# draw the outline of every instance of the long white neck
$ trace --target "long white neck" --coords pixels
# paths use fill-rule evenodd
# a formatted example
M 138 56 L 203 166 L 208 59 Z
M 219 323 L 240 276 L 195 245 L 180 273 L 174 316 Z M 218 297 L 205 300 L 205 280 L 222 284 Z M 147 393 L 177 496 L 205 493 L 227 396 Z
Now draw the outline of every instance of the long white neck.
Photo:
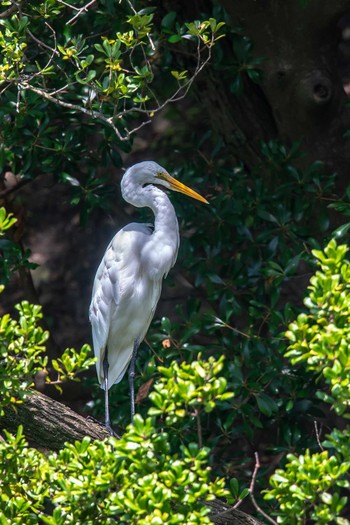
M 149 207 L 153 212 L 155 217 L 154 230 L 149 243 L 154 251 L 155 256 L 159 258 L 162 256 L 162 269 L 159 270 L 166 274 L 175 263 L 179 246 L 179 232 L 178 223 L 174 208 L 165 192 L 151 184 L 143 186 L 125 174 L 121 183 L 121 189 L 124 200 L 136 207 Z M 164 257 L 164 253 L 167 253 L 167 257 Z

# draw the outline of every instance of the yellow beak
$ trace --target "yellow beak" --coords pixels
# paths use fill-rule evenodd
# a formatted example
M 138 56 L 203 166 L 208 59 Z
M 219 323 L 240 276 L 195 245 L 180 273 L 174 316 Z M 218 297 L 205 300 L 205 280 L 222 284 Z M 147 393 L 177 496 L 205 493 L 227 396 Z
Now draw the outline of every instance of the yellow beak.
M 184 194 L 195 199 L 207 204 L 209 204 L 209 202 L 203 197 L 198 193 L 191 189 L 168 174 L 163 172 L 164 173 L 157 174 L 159 178 L 164 180 L 167 181 L 170 186 L 170 189 Z

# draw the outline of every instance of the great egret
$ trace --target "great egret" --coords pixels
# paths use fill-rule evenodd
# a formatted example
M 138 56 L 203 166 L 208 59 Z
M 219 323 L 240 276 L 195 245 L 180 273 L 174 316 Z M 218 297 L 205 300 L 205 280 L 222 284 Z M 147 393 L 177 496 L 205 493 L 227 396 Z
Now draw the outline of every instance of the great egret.
M 121 192 L 125 201 L 137 207 L 150 207 L 155 216 L 154 226 L 150 224 L 130 223 L 119 231 L 109 244 L 97 271 L 94 282 L 89 315 L 92 326 L 93 347 L 96 358 L 97 375 L 101 386 L 105 391 L 105 425 L 112 432 L 109 413 L 108 390 L 112 385 L 121 382 L 130 362 L 129 377 L 131 404 L 131 421 L 135 412 L 134 389 L 135 362 L 138 348 L 146 333 L 152 319 L 160 296 L 162 281 L 176 261 L 179 245 L 179 232 L 178 223 L 174 208 L 165 192 L 153 184 L 182 193 L 203 202 L 208 203 L 203 197 L 169 175 L 167 171 L 154 161 L 146 161 L 134 165 L 125 172 L 121 182 Z

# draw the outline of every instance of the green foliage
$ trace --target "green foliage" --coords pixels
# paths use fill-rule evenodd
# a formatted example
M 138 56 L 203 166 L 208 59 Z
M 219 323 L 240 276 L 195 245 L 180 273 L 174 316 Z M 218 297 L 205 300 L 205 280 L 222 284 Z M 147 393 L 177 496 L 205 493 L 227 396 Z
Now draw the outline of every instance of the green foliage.
M 41 308 L 24 301 L 16 307 L 19 313 L 19 321 L 14 320 L 6 313 L 0 320 L 0 416 L 3 412 L 4 407 L 11 403 L 17 403 L 25 399 L 29 392 L 29 388 L 33 385 L 33 380 L 35 373 L 46 366 L 47 360 L 43 355 L 48 334 L 37 324 L 42 317 Z M 0 238 L 15 224 L 16 218 L 11 214 L 7 214 L 5 208 L 0 207 Z M 10 270 L 12 259 L 1 243 L 3 254 L 1 266 L 6 275 L 10 275 Z M 0 239 L 0 243 L 5 242 Z M 2 286 L 0 291 L 4 290 Z
M 349 203 L 350 195 L 350 185 L 346 189 L 345 195 L 342 200 L 338 200 L 335 202 L 330 204 L 329 207 L 334 209 L 347 217 L 350 217 L 350 201 Z M 337 228 L 333 233 L 333 237 L 338 240 L 340 238 L 345 236 L 348 232 L 350 228 L 350 223 L 346 222 Z
M 23 252 L 20 246 L 9 238 L 5 237 L 8 230 L 15 224 L 17 220 L 12 213 L 7 213 L 4 207 L 0 207 L 0 252 L 2 256 L 0 259 L 0 291 L 3 289 L 3 285 L 9 282 L 12 273 L 21 267 L 32 268 L 36 268 L 35 264 L 29 262 L 28 258 L 30 254 L 29 250 Z
M 24 52 L 27 46 L 26 39 L 26 31 L 28 24 L 28 17 L 24 16 L 20 18 L 14 16 L 11 20 L 4 19 L 0 20 L 0 25 L 3 29 L 0 33 L 0 46 L 2 59 L 2 63 L 0 66 L 0 82 L 7 80 L 11 80 L 24 71 Z
M 0 522 L 5 525 L 9 524 L 18 525 L 24 524 L 29 525 L 35 525 L 39 523 L 38 514 L 43 506 L 44 499 L 48 493 L 48 482 L 50 474 L 47 459 L 44 454 L 34 449 L 29 447 L 23 435 L 23 430 L 20 426 L 15 437 L 6 432 L 6 440 L 1 440 L 0 447 Z
M 323 389 L 316 392 L 322 400 L 328 402 L 337 413 L 349 417 L 343 412 L 349 407 L 350 395 L 348 374 L 349 366 L 349 341 L 350 333 L 349 316 L 350 292 L 349 283 L 350 271 L 349 262 L 346 258 L 347 249 L 345 245 L 339 245 L 332 239 L 323 251 L 313 250 L 319 269 L 310 280 L 309 293 L 304 302 L 310 313 L 300 314 L 295 322 L 291 323 L 286 335 L 291 342 L 285 355 L 295 365 L 304 366 L 325 381 L 330 386 L 330 395 Z M 350 466 L 349 427 L 342 430 L 334 429 L 322 445 L 329 449 L 314 454 L 308 450 L 303 454 L 298 456 L 291 454 L 286 457 L 288 461 L 283 469 L 277 469 L 269 481 L 272 487 L 266 494 L 266 500 L 276 500 L 279 506 L 278 523 L 292 525 L 301 525 L 307 520 L 320 525 L 331 523 L 342 525 L 348 525 L 350 521 L 342 516 L 349 498 L 343 492 L 350 487 L 347 473 Z
M 179 312 L 181 320 L 180 324 L 163 325 L 153 333 L 155 353 L 159 340 L 170 339 L 171 345 L 166 354 L 177 355 L 189 363 L 200 351 L 204 356 L 225 354 L 226 358 L 222 375 L 228 380 L 228 389 L 235 392 L 234 404 L 235 410 L 216 415 L 216 423 L 226 437 L 233 440 L 244 435 L 251 441 L 257 429 L 277 426 L 279 435 L 278 449 L 282 451 L 298 444 L 305 439 L 304 425 L 311 416 L 320 415 L 319 402 L 315 397 L 314 377 L 302 371 L 294 371 L 280 356 L 285 352 L 286 342 L 280 331 L 296 317 L 297 306 L 285 302 L 284 297 L 288 290 L 298 286 L 301 278 L 297 270 L 314 264 L 311 249 L 320 247 L 314 235 L 316 231 L 326 233 L 329 225 L 326 197 L 333 189 L 333 178 L 325 173 L 322 164 L 316 162 L 303 170 L 297 167 L 301 154 L 298 142 L 289 148 L 274 140 L 260 146 L 263 160 L 253 173 L 248 173 L 241 166 L 231 167 L 219 163 L 222 151 L 219 144 L 212 152 L 211 163 L 218 163 L 213 172 L 203 163 L 185 165 L 177 174 L 183 180 L 188 180 L 200 187 L 201 179 L 195 177 L 197 173 L 207 173 L 213 180 L 209 208 L 196 210 L 195 219 L 191 203 L 180 201 L 175 204 L 181 220 L 187 220 L 185 231 L 195 230 L 196 234 L 188 239 L 183 235 L 180 255 L 186 262 L 188 277 L 206 298 L 206 311 L 204 315 L 201 300 L 188 300 L 184 311 Z M 210 337 L 210 344 L 200 344 L 199 333 Z
M 72 188 L 71 204 L 80 206 L 83 223 L 94 207 L 109 208 L 112 200 L 112 189 L 105 174 L 107 167 L 122 165 L 120 151 L 130 151 L 132 136 L 170 102 L 185 96 L 193 81 L 209 60 L 212 47 L 223 34 L 223 23 L 213 19 L 179 22 L 176 15 L 159 20 L 155 15 L 156 6 L 144 7 L 142 2 L 102 2 L 101 6 L 89 4 L 88 9 L 82 0 L 77 0 L 72 5 L 51 0 L 43 2 L 28 2 L 24 14 L 21 9 L 10 17 L 0 19 L 0 77 L 1 93 L 0 170 L 8 169 L 30 181 L 39 174 L 55 173 L 55 182 L 67 184 Z M 184 68 L 172 58 L 172 47 L 193 57 L 193 66 Z
M 218 375 L 223 367 L 224 358 L 222 355 L 217 361 L 213 356 L 204 361 L 199 353 L 197 360 L 190 363 L 173 361 L 168 367 L 159 367 L 158 370 L 161 374 L 161 378 L 156 383 L 150 397 L 154 406 L 148 410 L 148 414 L 154 416 L 161 416 L 167 426 L 172 428 L 172 441 L 180 446 L 183 441 L 188 442 L 189 439 L 196 439 L 199 446 L 203 446 L 203 439 L 202 420 L 205 421 L 205 416 L 215 409 L 233 408 L 224 402 L 233 397 L 233 392 L 227 392 L 227 382 L 225 378 Z M 197 433 L 196 437 L 193 432 L 196 427 Z
M 158 371 L 162 374 L 162 378 L 156 384 L 150 397 L 155 407 L 150 409 L 149 415 L 162 415 L 166 416 L 166 425 L 172 425 L 186 416 L 199 417 L 202 411 L 208 413 L 212 411 L 215 407 L 219 403 L 232 398 L 233 393 L 227 391 L 227 380 L 223 377 L 217 377 L 218 373 L 222 370 L 223 366 L 224 357 L 222 356 L 217 360 L 211 357 L 205 362 L 199 354 L 198 360 L 190 363 L 183 362 L 179 364 L 173 361 L 170 367 L 159 367 Z
M 3 255 L 0 260 L 0 264 L 1 272 L 0 274 L 2 283 L 9 277 L 10 273 L 11 264 L 10 263 L 12 247 L 12 243 L 9 241 L 1 238 L 5 235 L 5 232 L 15 224 L 16 218 L 11 214 L 7 214 L 5 208 L 1 206 L 0 211 L 0 248 Z M 2 291 L 5 285 L 0 284 L 0 291 Z M 7 246 L 11 245 L 11 249 L 5 252 Z
M 215 49 L 216 59 L 214 63 L 214 68 L 227 77 L 229 88 L 234 95 L 239 97 L 243 94 L 247 82 L 260 83 L 262 79 L 262 72 L 261 65 L 263 61 L 263 57 L 257 57 L 253 55 L 253 43 L 244 32 L 241 27 L 236 27 L 227 35 L 232 46 L 232 57 L 227 59 L 221 48 Z
M 8 313 L 0 317 L 0 392 L 1 396 L 0 409 L 0 415 L 3 411 L 3 408 L 11 403 L 16 403 L 24 401 L 30 393 L 30 388 L 34 386 L 34 378 L 37 372 L 46 370 L 48 359 L 45 355 L 45 344 L 49 336 L 48 332 L 43 330 L 39 323 L 42 318 L 42 311 L 41 306 L 29 304 L 26 300 L 15 306 L 19 314 L 19 320 L 12 319 Z M 53 382 L 59 389 L 59 383 L 69 379 L 77 380 L 76 374 L 88 369 L 95 362 L 95 358 L 90 358 L 91 350 L 89 345 L 84 345 L 80 352 L 70 349 L 66 349 L 60 358 L 52 362 L 53 367 L 59 374 L 59 379 Z
M 252 52 L 253 45 L 250 39 L 240 31 L 238 29 L 232 36 L 233 51 L 236 58 L 232 65 L 232 73 L 234 77 L 230 85 L 231 92 L 238 96 L 242 94 L 244 90 L 244 80 L 246 75 L 251 81 L 257 83 L 261 82 L 262 77 L 262 72 L 259 67 L 263 60 L 261 57 L 257 58 L 253 57 Z
M 34 378 L 37 372 L 42 371 L 46 372 L 48 360 L 45 354 L 45 344 L 50 334 L 39 325 L 43 316 L 41 306 L 31 304 L 27 301 L 23 301 L 15 307 L 20 315 L 17 321 L 8 314 L 3 315 L 0 320 L 0 416 L 5 406 L 10 404 L 23 402 L 30 393 L 30 388 L 34 386 Z M 91 350 L 89 345 L 84 345 L 79 353 L 72 349 L 66 349 L 60 358 L 52 362 L 53 368 L 59 373 L 59 380 L 54 382 L 59 389 L 59 383 L 68 379 L 76 379 L 76 374 L 89 368 L 95 360 L 89 357 Z M 5 208 L 0 208 L 0 237 L 15 224 L 16 220 L 12 214 L 7 214 Z M 14 270 L 11 266 L 12 260 L 7 251 L 3 251 L 2 267 L 6 269 L 6 274 L 10 275 Z
M 10 228 L 15 224 L 17 220 L 13 215 L 12 213 L 7 214 L 5 208 L 1 206 L 0 211 L 0 235 L 2 236 L 6 230 Z
M 344 478 L 350 467 L 350 462 L 344 462 L 333 456 L 329 456 L 328 451 L 312 454 L 307 450 L 303 455 L 297 456 L 290 453 L 287 457 L 288 461 L 284 469 L 277 469 L 270 479 L 272 489 L 266 494 L 266 499 L 276 498 L 280 508 L 280 512 L 277 522 L 283 525 L 301 525 L 310 519 L 318 525 L 326 525 L 333 523 L 340 525 L 349 525 L 349 520 L 340 517 L 349 499 L 342 495 L 342 489 L 350 487 L 349 481 Z
M 343 414 L 350 404 L 350 380 L 348 372 L 350 364 L 350 283 L 350 264 L 346 257 L 348 249 L 345 245 L 338 246 L 333 239 L 327 246 L 324 251 L 316 250 L 312 252 L 318 261 L 319 269 L 310 281 L 309 294 L 304 302 L 310 314 L 300 314 L 295 322 L 290 325 L 286 335 L 291 343 L 286 354 L 293 364 L 305 364 L 307 369 L 321 375 L 330 386 L 330 395 L 320 390 L 316 393 L 323 400 L 329 402 L 338 414 Z
M 173 446 L 166 421 L 164 426 L 158 426 L 154 417 L 143 418 L 137 415 L 120 440 L 112 438 L 103 442 L 93 442 L 88 438 L 74 444 L 67 444 L 61 452 L 45 455 L 28 447 L 20 427 L 15 438 L 6 433 L 7 440 L 0 442 L 0 463 L 3 467 L 0 479 L 0 517 L 3 522 L 36 524 L 42 522 L 52 525 L 87 523 L 108 524 L 112 523 L 139 524 L 177 524 L 202 525 L 211 523 L 208 516 L 209 510 L 205 505 L 205 501 L 230 495 L 225 488 L 223 479 L 212 479 L 211 470 L 208 464 L 209 449 L 190 443 L 179 447 L 177 442 Z M 199 366 L 207 370 L 207 379 L 212 385 L 221 367 L 219 362 L 212 360 L 209 366 L 202 361 L 195 366 L 200 376 Z M 182 396 L 183 411 L 187 408 L 188 395 L 169 391 L 169 400 L 174 394 L 174 402 L 180 411 Z M 205 383 L 197 391 L 199 396 L 206 392 Z M 161 384 L 168 381 L 168 377 L 161 377 Z M 45 506 L 49 498 L 53 508 Z
M 42 316 L 41 307 L 32 305 L 25 301 L 16 306 L 19 313 L 19 321 L 12 319 L 9 314 L 5 314 L 0 320 L 0 415 L 3 411 L 3 408 L 9 404 L 23 401 L 30 394 L 29 389 L 34 385 L 34 376 L 40 370 L 45 369 L 47 362 L 47 357 L 44 356 L 45 348 L 45 343 L 48 337 L 48 333 L 43 330 L 38 324 Z
M 89 357 L 91 354 L 91 349 L 89 345 L 85 343 L 78 354 L 73 348 L 67 348 L 58 359 L 53 359 L 51 363 L 53 368 L 58 374 L 58 381 L 68 380 L 78 381 L 77 374 L 78 373 L 88 370 L 96 361 L 96 359 Z
M 51 494 L 56 509 L 53 518 L 44 519 L 46 523 L 53 524 L 82 522 L 87 521 L 103 523 L 114 523 L 160 524 L 167 523 L 172 524 L 185 523 L 194 524 L 211 523 L 207 517 L 208 511 L 200 500 L 204 501 L 225 493 L 222 480 L 209 481 L 209 469 L 206 463 L 208 451 L 192 444 L 176 452 L 170 449 L 167 433 L 155 430 L 153 419 L 143 420 L 140 416 L 136 416 L 134 425 L 130 427 L 120 440 L 110 439 L 109 443 L 103 442 L 90 443 L 89 438 L 68 446 L 56 456 L 51 456 L 50 461 L 51 466 L 57 473 L 57 480 Z

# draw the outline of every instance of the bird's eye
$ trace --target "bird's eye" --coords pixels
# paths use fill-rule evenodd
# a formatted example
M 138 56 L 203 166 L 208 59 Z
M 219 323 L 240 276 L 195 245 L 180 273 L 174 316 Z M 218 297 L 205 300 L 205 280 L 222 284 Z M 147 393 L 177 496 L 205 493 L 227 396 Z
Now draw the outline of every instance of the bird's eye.
M 157 172 L 156 174 L 156 178 L 158 178 L 162 180 L 166 180 L 167 178 L 167 174 L 163 172 Z

